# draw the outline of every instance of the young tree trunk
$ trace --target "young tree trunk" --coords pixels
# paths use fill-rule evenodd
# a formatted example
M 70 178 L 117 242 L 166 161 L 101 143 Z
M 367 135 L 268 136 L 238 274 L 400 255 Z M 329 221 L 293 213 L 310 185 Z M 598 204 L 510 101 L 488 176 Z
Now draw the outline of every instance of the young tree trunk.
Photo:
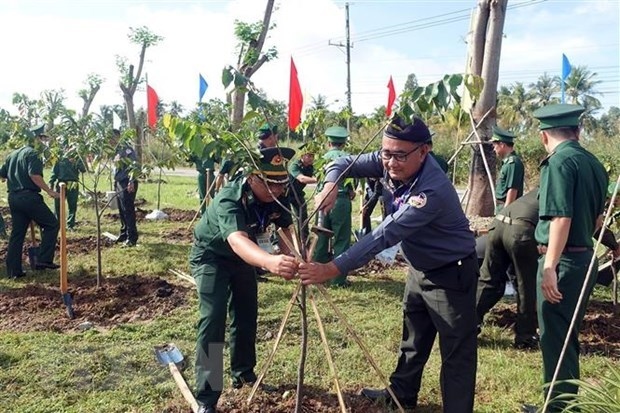
M 489 109 L 493 108 L 496 104 L 501 48 L 507 0 L 479 0 L 471 37 L 469 64 L 469 73 L 478 75 L 484 79 L 484 86 L 480 96 L 473 108 L 473 119 L 476 124 Z M 466 213 L 470 215 L 490 216 L 494 214 L 494 204 L 491 188 L 496 168 L 496 159 L 492 148 L 488 143 L 491 136 L 491 128 L 496 122 L 495 109 L 482 123 L 477 130 L 478 135 L 483 143 L 483 151 L 480 146 L 474 147 L 469 181 L 470 196 Z M 492 177 L 489 177 L 484 164 L 483 153 L 486 157 Z

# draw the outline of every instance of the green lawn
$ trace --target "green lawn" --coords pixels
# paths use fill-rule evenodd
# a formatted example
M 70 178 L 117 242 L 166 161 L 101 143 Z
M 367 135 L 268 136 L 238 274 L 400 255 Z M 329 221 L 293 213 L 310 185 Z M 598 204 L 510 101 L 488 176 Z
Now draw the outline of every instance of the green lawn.
M 133 275 L 162 278 L 173 284 L 190 288 L 186 304 L 170 310 L 154 319 L 122 323 L 114 327 L 96 328 L 82 332 L 75 327 L 61 332 L 0 330 L 0 404 L 5 412 L 162 412 L 183 411 L 184 402 L 167 369 L 157 365 L 152 346 L 173 341 L 190 361 L 184 376 L 193 388 L 193 363 L 197 301 L 190 285 L 170 274 L 169 268 L 187 272 L 187 258 L 189 250 L 189 222 L 155 222 L 143 220 L 138 223 L 140 238 L 138 248 L 105 247 L 102 254 L 104 278 L 125 277 Z M 401 333 L 401 298 L 404 285 L 403 268 L 393 268 L 379 275 L 356 277 L 352 288 L 345 290 L 330 290 L 331 296 L 353 325 L 385 375 L 389 375 L 395 364 Z M 491 326 L 484 329 L 480 342 L 475 412 L 517 412 L 522 401 L 541 402 L 541 358 L 539 353 L 518 351 L 511 348 L 512 334 L 507 329 Z M 319 298 L 318 303 L 342 386 L 351 393 L 364 386 L 382 386 L 380 381 L 338 318 L 324 301 Z M 258 339 L 259 369 L 272 347 L 284 310 L 295 285 L 274 277 L 259 286 L 260 309 Z M 268 383 L 292 386 L 296 383 L 300 336 L 300 312 L 295 309 L 286 329 L 286 333 L 267 376 Z M 306 368 L 306 383 L 332 393 L 334 389 L 319 337 L 317 325 L 309 312 L 309 351 Z M 163 186 L 161 207 L 189 210 L 197 209 L 194 179 L 168 176 Z M 439 412 L 441 399 L 438 381 L 440 364 L 437 346 L 428 363 L 420 396 L 420 412 Z M 57 284 L 57 272 L 46 272 L 17 281 L 8 281 L 0 268 L 0 317 L 7 317 L 2 299 L 12 292 L 36 283 L 51 288 Z M 74 254 L 69 253 L 69 285 L 96 276 L 96 253 Z M 608 363 L 618 366 L 617 361 L 598 355 L 582 356 L 582 371 L 585 378 L 601 376 L 608 368 Z M 95 219 L 90 207 L 82 205 L 78 212 L 79 228 L 68 235 L 71 240 L 93 236 Z M 138 196 L 149 201 L 139 208 L 149 211 L 155 207 L 157 185 L 153 183 L 141 183 Z M 102 230 L 116 234 L 120 225 L 105 213 Z M 58 297 L 57 318 L 66 318 L 63 304 Z M 598 291 L 597 299 L 609 300 L 608 292 Z M 79 294 L 73 294 L 77 304 L 80 298 Z

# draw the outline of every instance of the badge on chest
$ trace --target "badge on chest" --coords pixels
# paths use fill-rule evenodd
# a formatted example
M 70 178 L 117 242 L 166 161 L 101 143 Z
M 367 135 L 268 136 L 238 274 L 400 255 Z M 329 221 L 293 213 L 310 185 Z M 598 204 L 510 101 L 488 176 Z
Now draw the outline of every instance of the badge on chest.
M 257 244 L 261 249 L 270 254 L 274 252 L 272 243 L 271 242 L 270 232 L 262 232 L 257 234 L 256 235 L 256 240 Z

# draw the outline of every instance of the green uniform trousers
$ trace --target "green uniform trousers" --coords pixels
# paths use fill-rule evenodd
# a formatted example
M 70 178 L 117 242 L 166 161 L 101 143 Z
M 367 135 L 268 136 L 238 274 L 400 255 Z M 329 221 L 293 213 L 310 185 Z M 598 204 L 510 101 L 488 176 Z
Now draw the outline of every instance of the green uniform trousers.
M 484 316 L 504 296 L 508 268 L 512 264 L 515 269 L 517 293 L 517 317 L 515 325 L 515 342 L 525 340 L 537 334 L 536 296 L 536 275 L 539 255 L 537 249 L 537 245 L 534 235 L 535 227 L 528 222 L 515 220 L 511 225 L 495 220 L 493 223 L 494 227 L 489 231 L 484 260 L 480 270 L 480 278 L 478 282 L 477 301 L 477 307 L 478 325 L 482 324 Z
M 205 213 L 206 208 L 206 204 L 207 203 L 203 202 L 207 192 L 207 174 L 199 171 L 197 182 L 198 188 L 198 192 L 201 206 L 200 209 L 201 214 Z M 212 185 L 215 180 L 215 176 L 212 170 L 209 174 L 209 187 L 214 188 Z M 214 195 L 214 190 L 212 189 L 210 194 L 212 198 Z
M 222 389 L 214 383 L 222 383 L 222 371 L 214 371 L 208 360 L 210 344 L 224 344 L 225 338 L 227 312 L 230 316 L 229 342 L 231 374 L 234 380 L 255 381 L 256 350 L 255 349 L 258 311 L 256 274 L 254 268 L 238 260 L 230 261 L 220 259 L 214 264 L 204 264 L 192 267 L 192 273 L 197 283 L 200 317 L 198 325 L 197 344 L 197 355 L 195 368 L 196 378 L 196 399 L 206 406 L 214 406 L 220 397 Z
M 439 335 L 439 347 L 442 359 L 440 377 L 443 408 L 443 413 L 469 413 L 473 411 L 477 362 L 477 339 L 475 305 L 478 264 L 474 253 L 470 256 L 436 270 L 423 272 L 410 267 L 405 287 L 403 307 L 403 330 L 397 367 L 390 377 L 390 383 L 396 395 L 417 400 L 425 365 L 431 353 L 436 336 Z
M 325 215 L 324 222 L 324 227 L 333 231 L 334 233 L 332 241 L 334 257 L 338 256 L 349 248 L 351 244 L 351 234 L 352 224 L 351 220 L 352 204 L 348 194 L 344 193 L 338 195 L 334 208 L 329 213 Z M 316 251 L 314 255 L 314 261 L 322 263 L 330 262 L 329 237 L 320 234 L 317 242 Z M 331 281 L 331 285 L 340 286 L 345 285 L 347 274 L 342 274 Z
M 9 193 L 8 198 L 12 221 L 12 230 L 10 235 L 7 253 L 7 276 L 11 277 L 22 273 L 22 252 L 25 235 L 32 220 L 42 229 L 42 237 L 37 258 L 37 262 L 48 263 L 52 263 L 53 261 L 59 226 L 58 220 L 46 205 L 40 193 L 28 190 L 24 190 L 19 192 L 13 192 Z
M 562 380 L 576 379 L 580 378 L 579 363 L 579 344 L 578 335 L 590 295 L 596 281 L 596 270 L 598 265 L 595 261 L 593 273 L 589 280 L 584 299 L 579 308 L 574 328 L 569 332 L 568 331 L 593 253 L 592 251 L 566 253 L 562 254 L 557 268 L 558 280 L 558 288 L 563 297 L 559 304 L 552 304 L 545 300 L 540 287 L 544 262 L 544 255 L 539 258 L 537 289 L 537 297 L 538 318 L 540 329 L 540 344 L 542 352 L 543 362 L 544 383 L 551 383 L 567 333 L 569 334 L 569 340 L 566 352 L 563 358 L 556 383 L 552 390 L 552 399 L 561 394 L 576 394 L 578 389 L 577 385 L 557 382 Z M 547 412 L 563 412 L 564 402 L 555 401 L 550 403 Z
M 75 227 L 76 220 L 76 216 L 79 194 L 79 188 L 76 184 L 78 182 L 72 182 L 70 183 L 76 187 L 70 189 L 66 188 L 65 192 L 65 196 L 67 204 L 67 213 L 66 217 L 67 221 L 66 223 L 67 227 L 71 229 Z M 60 219 L 60 199 L 58 198 L 54 200 L 55 212 L 57 218 Z M 60 193 L 60 187 L 57 185 L 55 190 Z

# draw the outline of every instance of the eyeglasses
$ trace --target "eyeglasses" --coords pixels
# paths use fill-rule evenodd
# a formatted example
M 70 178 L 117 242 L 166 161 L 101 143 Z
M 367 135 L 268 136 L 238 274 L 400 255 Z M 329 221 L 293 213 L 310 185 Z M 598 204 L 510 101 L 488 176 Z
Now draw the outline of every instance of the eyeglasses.
M 384 150 L 385 149 L 380 150 L 380 156 L 382 160 L 387 161 L 393 159 L 398 162 L 406 162 L 408 156 L 416 151 L 422 147 L 424 145 L 419 145 L 407 153 L 391 152 Z

